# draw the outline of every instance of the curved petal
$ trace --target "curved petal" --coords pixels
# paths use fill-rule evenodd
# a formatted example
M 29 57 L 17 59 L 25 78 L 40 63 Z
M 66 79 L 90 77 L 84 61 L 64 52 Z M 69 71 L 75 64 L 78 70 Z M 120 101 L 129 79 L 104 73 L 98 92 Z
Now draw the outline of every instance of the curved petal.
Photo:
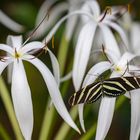
M 83 3 L 82 9 L 81 7 L 82 10 L 87 12 L 93 15 L 94 19 L 97 21 L 98 18 L 100 14 L 100 8 L 98 2 L 93 0 L 94 1 L 91 0 L 90 1 L 86 1 L 84 5 Z M 89 19 L 88 17 L 82 16 L 82 19 L 85 24 Z
M 21 51 L 23 54 L 33 50 L 36 49 L 40 49 L 44 47 L 44 43 L 37 41 L 33 41 L 35 42 L 31 42 L 27 44 L 21 48 Z
M 135 90 L 131 91 L 131 127 L 130 136 L 130 140 L 138 140 L 140 132 L 140 108 L 139 110 L 140 104 L 140 89 Z
M 80 11 L 82 10 L 78 10 L 73 12 L 72 12 L 69 14 L 60 19 L 49 33 L 44 40 L 47 42 L 49 42 L 50 41 L 52 37 L 60 26 L 65 20 L 73 16 L 78 15 L 85 15 L 92 19 L 93 19 L 92 15 L 86 12 Z
M 113 64 L 119 63 L 118 62 L 118 60 L 121 58 L 119 57 L 118 56 L 114 51 L 112 53 L 112 50 L 106 49 L 104 50 L 106 51 L 104 51 L 109 59 L 109 61 L 110 59 Z
M 9 35 L 7 38 L 7 41 L 6 41 L 8 45 L 14 48 L 19 49 L 21 46 L 22 48 L 22 41 L 23 43 L 22 36 L 21 35 L 17 36 L 13 36 Z
M 107 61 L 103 61 L 101 62 L 100 62 L 94 65 L 88 72 L 84 80 L 83 85 L 82 87 L 86 87 L 85 86 L 90 84 L 94 82 L 98 77 L 99 75 L 108 70 L 111 68 L 112 64 Z
M 32 106 L 31 93 L 26 76 L 26 75 L 22 61 L 19 58 L 19 61 L 15 60 L 14 63 L 13 70 L 12 81 L 12 85 L 11 89 L 12 93 L 12 98 L 15 111 L 17 119 L 23 135 L 26 140 L 30 140 L 31 138 L 33 127 L 33 111 Z
M 110 98 L 105 96 L 105 97 L 102 98 L 99 110 L 98 121 L 97 125 L 96 136 L 95 140 L 104 140 L 107 134 L 111 124 L 114 112 L 115 106 L 116 98 Z M 116 77 L 120 76 L 120 74 L 113 72 L 111 75 L 111 77 Z
M 66 81 L 70 79 L 72 76 L 72 71 L 70 71 L 70 72 L 60 79 L 60 81 L 61 83 Z
M 116 29 L 116 31 L 120 36 L 126 47 L 128 47 L 128 43 L 129 45 L 128 41 L 129 42 L 127 37 L 124 31 L 120 26 L 115 23 L 107 21 L 104 21 L 104 23 L 108 25 L 114 29 L 115 31 Z
M 66 34 L 66 38 L 69 42 L 74 32 L 75 27 L 78 19 L 78 16 L 73 16 L 75 17 L 69 18 L 67 19 L 66 28 L 66 32 L 65 30 Z M 74 10 L 75 12 L 75 7 L 71 6 L 69 9 L 69 13 L 73 12 Z M 76 8 L 78 8 L 77 6 Z
M 103 34 L 104 41 L 105 45 L 104 43 L 105 48 L 111 50 L 113 52 L 120 58 L 121 55 L 120 52 L 118 45 L 114 36 L 110 29 L 105 25 L 104 26 L 101 22 L 101 24 L 99 24 L 101 30 Z
M 109 129 L 112 121 L 114 111 L 116 98 L 113 98 L 103 97 L 101 102 L 99 111 L 98 120 L 96 133 L 96 137 L 95 140 L 104 140 Z
M 10 62 L 11 61 L 1 62 L 0 60 L 0 76 L 1 74 L 6 67 Z
M 139 51 L 140 53 L 139 46 L 140 43 L 139 38 L 140 28 L 140 24 L 136 22 L 134 22 L 131 27 L 131 28 L 130 32 L 131 30 L 130 35 L 130 39 L 132 47 L 134 50 L 134 52 L 138 53 Z
M 12 55 L 14 52 L 14 50 L 9 46 L 4 44 L 0 44 L 0 50 L 2 50 Z
M 73 75 L 73 81 L 76 91 L 79 89 L 85 73 L 88 62 L 93 41 L 97 25 L 93 22 L 90 22 L 86 24 L 82 29 L 78 38 L 78 41 L 76 47 L 74 59 L 74 63 L 72 77 Z
M 82 87 L 84 87 L 94 82 L 98 77 L 98 76 L 107 70 L 111 68 L 111 64 L 107 61 L 103 61 L 105 62 L 100 62 L 94 65 L 88 72 L 84 80 Z M 84 124 L 83 113 L 84 104 L 79 104 L 78 106 L 79 118 L 81 126 L 84 132 L 85 132 L 85 128 Z
M 48 11 L 57 0 L 45 0 L 41 6 L 40 5 L 40 10 L 39 8 L 38 14 L 36 18 L 36 25 L 38 25 L 42 19 L 42 15 L 47 12 L 47 9 Z
M 51 59 L 53 70 L 54 76 L 56 81 L 59 87 L 60 81 L 60 71 L 59 64 L 55 56 L 51 51 L 51 50 L 48 49 L 49 54 Z
M 52 101 L 56 109 L 62 118 L 73 128 L 80 133 L 79 129 L 77 127 L 73 121 L 66 108 L 62 98 L 61 95 L 60 90 L 59 92 L 58 86 L 51 72 L 50 71 L 39 59 L 36 58 L 31 60 L 26 60 L 28 61 L 34 65 L 41 73 L 48 88 Z
M 124 67 L 128 65 L 126 64 L 132 60 L 132 59 L 136 57 L 137 56 L 133 54 L 128 52 L 125 52 L 121 58 L 117 65 L 118 66 L 123 68 Z
M 11 19 L 4 13 L 0 10 L 0 23 L 1 23 L 5 26 L 11 30 L 15 32 L 23 32 L 24 28 L 23 26 L 17 23 Z
M 34 38 L 38 38 L 44 35 L 50 28 L 60 17 L 64 12 L 68 10 L 68 4 L 65 2 L 62 3 L 61 1 L 61 3 L 56 5 L 57 6 L 52 7 L 52 10 L 51 8 L 49 15 L 50 13 L 49 19 L 46 18 L 42 23 L 36 32 Z M 46 8 L 43 14 L 42 12 L 42 15 L 40 15 L 42 18 L 39 17 L 39 19 L 37 19 L 36 26 L 38 26 L 42 19 L 43 19 L 44 14 L 46 14 L 47 10 L 50 10 Z

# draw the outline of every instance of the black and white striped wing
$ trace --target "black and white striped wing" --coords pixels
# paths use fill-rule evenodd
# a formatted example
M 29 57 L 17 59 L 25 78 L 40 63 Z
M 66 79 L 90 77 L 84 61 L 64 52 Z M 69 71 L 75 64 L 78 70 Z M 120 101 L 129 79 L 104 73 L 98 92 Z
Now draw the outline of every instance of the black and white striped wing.
M 73 106 L 74 105 L 82 103 L 90 103 L 94 102 L 101 97 L 102 93 L 102 84 L 101 86 L 100 82 L 96 82 L 96 83 L 91 84 L 81 89 L 72 95 L 69 100 L 69 104 Z
M 117 78 L 112 78 L 108 79 L 103 82 L 103 92 L 105 95 L 114 97 L 124 94 L 128 91 L 129 91 L 140 88 L 140 78 L 134 77 L 115 77 Z

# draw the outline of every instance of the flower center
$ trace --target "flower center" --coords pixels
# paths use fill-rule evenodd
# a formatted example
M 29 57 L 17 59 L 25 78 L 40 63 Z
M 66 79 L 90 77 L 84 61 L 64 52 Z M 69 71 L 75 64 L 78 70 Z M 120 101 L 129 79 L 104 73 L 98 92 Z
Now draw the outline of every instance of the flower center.
M 120 72 L 122 71 L 122 68 L 117 66 L 114 68 L 115 71 Z
M 17 59 L 21 57 L 21 54 L 18 52 L 17 51 L 15 47 L 15 52 L 14 57 Z

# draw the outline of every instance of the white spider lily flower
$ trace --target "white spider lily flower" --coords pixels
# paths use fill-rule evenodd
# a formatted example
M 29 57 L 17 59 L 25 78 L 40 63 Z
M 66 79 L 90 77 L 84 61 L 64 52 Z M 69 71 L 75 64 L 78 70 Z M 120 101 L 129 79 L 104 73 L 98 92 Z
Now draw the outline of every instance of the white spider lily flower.
M 61 94 L 59 90 L 58 85 L 59 84 L 59 78 L 55 78 L 58 79 L 57 83 L 56 81 L 52 74 L 45 64 L 39 60 L 39 59 L 32 55 L 33 51 L 36 50 L 42 49 L 44 47 L 44 43 L 43 43 L 36 41 L 32 42 L 22 45 L 22 37 L 20 36 L 14 37 L 16 36 L 10 36 L 11 42 L 11 46 L 3 44 L 0 44 L 0 50 L 4 51 L 9 54 L 7 55 L 9 56 L 1 57 L 0 66 L 0 74 L 2 73 L 6 66 L 7 66 L 12 63 L 13 64 L 12 77 L 12 83 L 11 90 L 13 103 L 17 119 L 23 135 L 26 140 L 30 140 L 31 138 L 33 127 L 33 111 L 32 106 L 31 93 L 27 79 L 26 74 L 24 69 L 23 60 L 27 61 L 34 65 L 40 72 L 47 86 L 53 103 L 56 109 L 62 118 L 73 128 L 80 133 L 79 129 L 77 127 L 73 121 L 66 108 L 61 96 Z M 57 60 L 53 58 L 52 62 Z M 53 57 L 52 53 L 50 57 Z
M 136 57 L 137 56 L 130 53 L 126 52 L 122 57 L 118 58 L 118 60 L 116 63 L 116 57 L 111 57 L 112 63 L 108 62 L 100 62 L 95 65 L 90 69 L 85 78 L 82 86 L 84 87 L 92 83 L 96 80 L 97 76 L 95 75 L 99 75 L 101 74 L 105 71 L 109 69 L 113 70 L 112 71 L 112 73 L 111 77 L 116 77 L 121 76 L 125 72 L 127 67 L 127 63 L 131 61 L 132 59 Z M 115 98 L 111 98 L 105 97 L 106 98 L 102 98 L 102 99 L 99 111 L 98 122 L 97 126 L 96 137 L 95 139 L 98 140 L 105 139 L 107 133 L 110 127 L 112 120 L 114 111 L 115 103 Z M 78 110 L 79 108 L 79 114 L 81 125 L 84 131 L 85 131 L 83 115 L 83 110 L 84 104 L 80 104 Z M 129 68 L 129 70 L 140 69 L 135 66 L 131 65 Z M 111 54 L 111 52 L 108 52 L 108 54 Z M 127 71 L 126 74 L 127 75 L 128 75 Z M 113 66 L 111 65 L 114 64 Z M 111 56 L 113 56 L 112 54 Z M 114 59 L 114 63 L 113 61 Z
M 75 50 L 74 63 L 72 77 L 73 75 L 73 81 L 76 92 L 80 87 L 83 80 L 84 75 L 86 70 L 90 55 L 91 49 L 95 40 L 97 29 L 100 31 L 98 35 L 98 36 L 102 36 L 103 40 L 102 41 L 105 46 L 105 50 L 109 50 L 115 54 L 119 58 L 121 57 L 119 48 L 116 40 L 111 30 L 108 26 L 109 26 L 118 32 L 125 44 L 128 44 L 125 33 L 124 32 L 120 26 L 114 22 L 113 21 L 112 19 L 115 19 L 115 17 L 112 13 L 112 15 L 107 15 L 104 13 L 100 15 L 100 11 L 98 3 L 95 1 L 87 1 L 84 5 L 83 7 L 83 11 L 89 11 L 89 14 L 94 18 L 85 17 L 85 19 L 83 19 L 85 23 L 85 24 L 81 30 L 79 35 Z M 106 16 L 106 17 L 104 16 L 105 14 Z M 79 116 L 81 114 L 80 112 Z M 83 124 L 80 125 L 83 126 Z M 109 38 L 109 42 L 108 40 Z
M 24 27 L 18 23 L 17 23 L 14 21 L 9 17 L 1 10 L 0 11 L 0 23 L 2 24 L 9 29 L 15 32 L 20 33 L 24 31 Z
M 49 18 L 47 19 L 45 19 L 36 32 L 35 36 L 34 37 L 34 38 L 38 38 L 44 35 L 50 28 L 62 15 L 63 14 L 66 12 L 70 13 L 75 11 L 79 9 L 86 0 L 68 0 L 65 2 L 57 2 L 57 0 L 50 0 L 52 1 L 45 0 L 41 7 L 40 7 L 36 20 L 35 26 L 37 26 L 43 18 L 44 14 L 48 11 Z M 75 26 L 77 22 L 77 16 L 73 17 L 72 19 L 68 19 L 66 26 L 66 39 L 70 40 Z
M 86 69 L 90 55 L 91 49 L 92 47 L 94 42 L 96 42 L 95 39 L 97 31 L 97 29 L 101 31 L 100 32 L 98 35 L 98 36 L 102 36 L 103 40 L 102 41 L 105 47 L 113 52 L 119 57 L 120 57 L 120 51 L 115 38 L 110 28 L 109 27 L 113 28 L 116 32 L 117 31 L 120 36 L 125 44 L 127 45 L 128 44 L 125 33 L 124 32 L 121 27 L 112 20 L 113 19 L 115 19 L 115 17 L 112 12 L 112 15 L 106 15 L 105 13 L 101 14 L 100 15 L 100 11 L 98 3 L 95 1 L 86 1 L 82 9 L 84 11 L 88 12 L 91 16 L 93 18 L 86 17 L 82 15 L 85 24 L 81 30 L 80 32 L 76 46 L 75 53 L 73 71 L 73 81 L 76 91 L 80 88 Z M 108 40 L 109 38 L 109 42 Z
M 107 97 L 102 99 L 99 111 L 98 123 L 97 128 L 96 136 L 96 140 L 105 139 L 106 136 L 111 124 L 113 116 L 114 111 L 115 101 L 116 101 L 114 97 L 114 99 L 108 98 Z M 137 56 L 126 52 L 119 60 L 118 58 L 118 62 L 113 66 L 112 72 L 113 72 L 111 76 L 112 77 L 116 77 L 121 76 L 121 75 L 125 73 L 125 76 L 126 75 L 130 75 L 127 71 L 126 74 L 125 72 L 127 68 L 127 63 L 129 62 Z M 133 66 L 131 67 L 129 67 L 130 72 Z M 133 112 L 133 110 L 130 111 Z M 113 58 L 112 59 L 113 61 Z
M 140 96 L 139 91 L 140 93 L 140 89 L 136 90 L 130 92 L 132 93 L 131 95 L 131 123 L 130 136 L 130 140 L 137 140 L 139 136 L 140 132 L 140 109 L 139 111 L 140 101 L 139 103 Z M 132 22 L 130 18 L 129 21 L 131 21 L 131 26 L 128 27 L 126 31 L 127 31 L 128 35 L 129 45 L 130 43 L 129 47 L 130 51 L 139 56 L 140 56 L 140 52 L 139 43 L 140 45 L 139 37 L 140 27 L 140 23 L 138 22 Z M 134 63 L 139 63 L 139 59 L 135 59 Z M 133 69 L 136 70 L 136 68 Z

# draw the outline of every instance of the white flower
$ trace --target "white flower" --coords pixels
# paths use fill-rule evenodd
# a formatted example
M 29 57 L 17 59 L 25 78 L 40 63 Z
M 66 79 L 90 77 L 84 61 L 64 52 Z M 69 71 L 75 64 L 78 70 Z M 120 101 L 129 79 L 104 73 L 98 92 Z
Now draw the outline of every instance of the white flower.
M 79 90 L 80 87 L 83 80 L 84 74 L 85 74 L 89 59 L 92 47 L 93 46 L 94 48 L 94 43 L 97 42 L 101 42 L 100 45 L 100 47 L 104 44 L 106 50 L 109 50 L 109 53 L 111 50 L 112 55 L 115 54 L 117 58 L 120 58 L 120 51 L 116 40 L 110 28 L 109 27 L 113 28 L 114 30 L 118 32 L 121 38 L 125 44 L 126 45 L 128 44 L 126 36 L 124 32 L 120 26 L 114 22 L 115 18 L 115 16 L 113 12 L 112 15 L 104 14 L 106 13 L 100 14 L 100 11 L 98 3 L 95 1 L 87 1 L 84 5 L 82 9 L 84 11 L 85 11 L 89 12 L 90 16 L 88 18 L 86 15 L 86 17 L 82 15 L 82 18 L 85 24 L 81 30 L 78 39 L 77 44 L 75 50 L 74 64 L 73 69 L 73 74 L 72 72 L 74 86 L 76 91 Z M 80 113 L 82 109 L 81 110 L 79 106 L 79 114 L 83 114 L 81 113 Z M 84 125 L 82 124 L 81 124 L 84 131 L 85 131 Z M 80 122 L 82 122 L 82 118 L 80 118 Z
M 23 32 L 24 28 L 23 26 L 17 23 L 11 19 L 3 12 L 2 11 L 1 9 L 0 12 L 0 23 L 1 23 L 8 28 L 13 31 L 18 33 L 19 32 Z
M 122 55 L 122 57 L 116 59 L 116 55 L 112 52 L 106 51 L 107 54 L 111 54 L 113 55 L 109 55 L 109 57 L 112 63 L 108 62 L 100 62 L 95 65 L 91 68 L 87 74 L 83 83 L 83 87 L 94 82 L 96 80 L 97 76 L 93 77 L 95 75 L 100 74 L 101 74 L 106 71 L 106 70 L 111 69 L 112 71 L 111 77 L 117 77 L 123 75 L 127 68 L 127 63 L 129 62 L 137 56 L 127 52 Z M 113 98 L 106 97 L 102 98 L 99 111 L 98 121 L 96 133 L 96 140 L 101 140 L 105 139 L 106 136 L 111 124 L 113 116 L 115 104 L 116 99 L 114 98 Z M 83 128 L 84 127 L 83 117 L 83 109 L 84 105 L 82 103 L 80 106 L 79 104 L 79 109 L 80 119 L 82 123 Z M 132 70 L 140 69 L 135 66 L 131 65 L 129 67 L 130 72 Z M 125 74 L 126 75 L 130 75 L 127 71 Z M 113 67 L 112 65 L 113 63 Z M 90 75 L 94 75 L 92 76 Z M 136 96 L 135 94 L 134 96 Z
M 40 42 L 35 41 L 27 44 L 22 45 L 22 37 L 20 36 L 9 36 L 8 42 L 11 42 L 11 45 L 0 44 L 0 50 L 5 51 L 9 55 L 4 57 L 0 57 L 0 74 L 2 73 L 6 66 L 12 63 L 13 64 L 12 77 L 12 83 L 11 90 L 13 103 L 16 115 L 18 121 L 23 135 L 26 140 L 30 140 L 33 128 L 33 111 L 32 106 L 31 93 L 29 85 L 27 80 L 25 71 L 24 69 L 23 60 L 27 61 L 34 65 L 40 72 L 45 82 L 51 97 L 53 103 L 56 109 L 62 118 L 72 127 L 79 132 L 79 130 L 73 121 L 68 112 L 62 99 L 58 86 L 59 82 L 59 78 L 57 73 L 55 70 L 54 72 L 56 79 L 56 81 L 54 78 L 52 74 L 45 64 L 39 60 L 39 59 L 32 55 L 35 50 L 43 49 L 44 45 L 44 44 Z M 55 64 L 56 63 L 56 59 L 52 58 L 52 62 L 53 60 Z M 50 57 L 54 57 L 52 53 Z

